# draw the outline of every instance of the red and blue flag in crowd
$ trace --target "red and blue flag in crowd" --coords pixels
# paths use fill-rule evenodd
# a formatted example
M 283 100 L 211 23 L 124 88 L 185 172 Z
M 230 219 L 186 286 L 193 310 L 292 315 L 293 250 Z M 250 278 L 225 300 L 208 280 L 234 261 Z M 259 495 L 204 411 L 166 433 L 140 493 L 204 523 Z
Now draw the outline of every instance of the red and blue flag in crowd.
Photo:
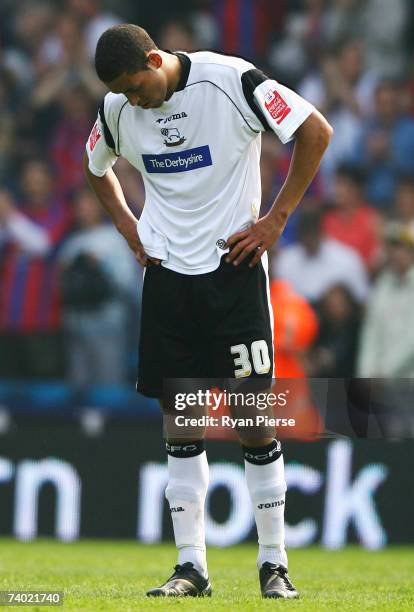
M 59 327 L 60 323 L 61 308 L 59 292 L 58 273 L 56 258 L 57 249 L 69 230 L 71 221 L 71 216 L 67 206 L 59 201 L 52 201 L 44 210 L 36 212 L 24 207 L 19 208 L 25 216 L 47 232 L 51 246 L 46 256 L 34 256 L 23 251 L 19 246 L 12 242 L 6 245 L 2 254 L 2 262 L 0 266 L 0 331 L 10 331 L 27 332 L 45 330 L 51 331 Z
M 285 9 L 285 0 L 240 0 L 214 0 L 214 11 L 219 30 L 219 36 L 218 47 L 226 53 L 239 55 L 251 59 L 264 58 L 267 50 L 271 34 L 280 30 L 282 26 Z

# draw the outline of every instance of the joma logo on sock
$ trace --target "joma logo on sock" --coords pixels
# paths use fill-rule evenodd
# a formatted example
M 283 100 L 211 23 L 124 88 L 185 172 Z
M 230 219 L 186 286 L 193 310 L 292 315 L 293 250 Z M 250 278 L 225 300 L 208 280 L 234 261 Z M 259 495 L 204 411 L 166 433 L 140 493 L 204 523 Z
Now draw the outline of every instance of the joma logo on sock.
M 180 512 L 185 511 L 183 507 L 179 506 L 181 507 L 172 507 L 170 508 L 171 512 Z
M 257 505 L 258 509 L 270 508 L 274 507 L 283 506 L 285 502 L 283 501 L 285 500 L 280 500 L 272 502 Z

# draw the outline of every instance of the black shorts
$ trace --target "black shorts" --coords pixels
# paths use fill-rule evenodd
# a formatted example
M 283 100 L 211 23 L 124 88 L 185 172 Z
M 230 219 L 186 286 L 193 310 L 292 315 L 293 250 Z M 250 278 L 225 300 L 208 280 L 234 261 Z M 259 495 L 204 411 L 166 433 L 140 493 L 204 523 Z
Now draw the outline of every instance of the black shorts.
M 146 267 L 143 290 L 137 391 L 149 397 L 163 398 L 163 379 L 212 379 L 257 377 L 271 379 L 273 374 L 273 349 L 272 316 L 268 287 L 268 279 L 262 261 L 251 269 L 245 259 L 238 267 L 226 262 L 223 256 L 219 267 L 215 271 L 198 275 L 186 275 L 172 271 L 162 266 L 150 265 Z

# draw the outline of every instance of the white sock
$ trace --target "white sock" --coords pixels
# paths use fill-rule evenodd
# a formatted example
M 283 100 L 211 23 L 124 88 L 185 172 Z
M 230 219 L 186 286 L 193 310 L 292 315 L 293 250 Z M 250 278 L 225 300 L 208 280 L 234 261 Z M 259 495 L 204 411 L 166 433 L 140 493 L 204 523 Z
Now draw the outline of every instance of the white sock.
M 259 550 L 257 560 L 258 569 L 266 561 L 282 565 L 287 568 L 288 564 L 284 541 L 284 512 L 286 485 L 284 474 L 284 463 L 279 444 L 275 441 L 268 446 L 255 448 L 251 447 L 243 447 L 245 458 L 245 472 L 247 485 L 253 505 L 258 535 Z
M 206 554 L 204 520 L 204 509 L 209 477 L 208 463 L 205 450 L 194 456 L 185 457 L 181 451 L 174 451 L 179 457 L 168 454 L 168 461 L 169 479 L 165 494 L 170 506 L 176 546 L 179 550 L 178 564 L 182 564 L 189 561 L 193 563 L 194 567 L 206 578 L 208 577 Z M 173 449 L 188 447 L 192 445 L 174 445 Z
M 191 562 L 194 566 L 204 578 L 208 578 L 207 564 L 206 555 L 206 547 L 187 546 L 179 547 L 178 554 L 178 563 L 181 565 L 187 562 Z
M 260 569 L 264 562 L 268 562 L 277 565 L 283 565 L 287 570 L 288 564 L 287 555 L 284 546 L 265 546 L 259 544 L 259 550 L 257 560 L 257 567 Z

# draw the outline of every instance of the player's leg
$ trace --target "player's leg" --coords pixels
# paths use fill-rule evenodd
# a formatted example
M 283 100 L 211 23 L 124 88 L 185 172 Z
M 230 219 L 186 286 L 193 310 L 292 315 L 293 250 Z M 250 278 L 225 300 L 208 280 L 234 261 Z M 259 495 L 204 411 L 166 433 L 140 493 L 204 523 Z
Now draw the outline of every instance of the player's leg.
M 186 393 L 195 393 L 204 384 L 196 375 L 203 365 L 194 363 L 196 347 L 193 348 L 192 365 L 186 371 L 193 374 L 192 378 L 170 381 L 162 403 L 164 415 L 164 430 L 167 440 L 166 444 L 169 479 L 165 494 L 169 504 L 173 524 L 175 541 L 178 551 L 178 564 L 182 566 L 191 563 L 203 578 L 208 580 L 204 523 L 205 503 L 209 479 L 209 468 L 204 443 L 205 425 L 201 424 L 181 426 L 177 426 L 177 418 L 195 419 L 199 424 L 200 418 L 208 414 L 204 405 L 188 406 L 184 412 L 176 412 L 175 397 L 179 392 L 181 397 Z
M 164 431 L 167 439 L 166 445 L 169 479 L 165 494 L 169 504 L 173 525 L 175 541 L 178 552 L 178 564 L 192 563 L 194 567 L 204 578 L 208 578 L 206 554 L 204 518 L 205 502 L 209 480 L 209 468 L 204 444 L 205 426 L 201 425 L 183 427 L 177 427 L 175 420 L 178 414 L 169 392 L 161 403 L 164 414 Z M 206 408 L 201 406 L 188 407 L 184 413 L 186 418 L 197 418 L 206 414 Z M 183 386 L 178 383 L 178 387 L 188 389 L 192 387 L 191 381 L 187 381 Z
M 166 445 L 168 456 L 168 467 L 169 479 L 165 494 L 169 504 L 170 508 L 174 531 L 175 542 L 178 549 L 178 562 L 181 566 L 189 561 L 204 578 L 208 578 L 206 555 L 204 516 L 205 502 L 209 480 L 209 470 L 203 439 L 183 441 L 181 438 L 179 441 L 167 441 Z
M 205 502 L 209 480 L 209 469 L 204 444 L 204 438 L 198 437 L 202 432 L 194 432 L 197 437 L 192 436 L 188 431 L 189 438 L 173 438 L 174 431 L 167 433 L 166 447 L 168 462 L 168 482 L 165 493 L 170 509 L 172 519 L 175 543 L 178 550 L 178 559 L 174 574 L 162 585 L 149 591 L 146 595 L 153 596 L 211 596 L 211 586 L 208 576 L 206 553 L 204 516 Z
M 203 429 L 181 430 L 174 426 L 175 411 L 171 396 L 166 391 L 164 381 L 168 379 L 173 381 L 198 376 L 199 370 L 193 346 L 195 333 L 191 319 L 191 305 L 189 299 L 189 278 L 161 267 L 150 267 L 146 271 L 144 282 L 140 342 L 139 376 L 136 389 L 145 394 L 159 399 L 164 413 L 164 429 L 168 462 L 168 482 L 165 494 L 170 507 L 175 541 L 178 551 L 178 561 L 173 574 L 164 584 L 147 592 L 148 596 L 198 596 L 211 594 L 211 586 L 208 579 L 204 530 L 204 507 L 208 484 L 208 464 L 204 448 Z
M 286 485 L 284 471 L 284 461 L 280 442 L 275 439 L 241 439 L 244 461 L 246 481 L 253 507 L 258 535 L 259 550 L 257 560 L 258 569 L 266 562 L 279 564 L 287 568 L 287 555 L 285 550 L 284 531 L 284 514 Z
M 270 388 L 273 372 L 273 317 L 269 297 L 266 255 L 256 268 L 241 265 L 235 271 L 233 266 L 222 264 L 222 282 L 224 277 L 228 297 L 234 302 L 226 304 L 230 315 L 221 320 L 215 331 L 216 341 L 215 357 L 218 365 L 217 376 L 230 377 L 236 382 L 237 391 L 242 387 L 245 394 Z M 246 431 L 238 431 L 243 450 L 246 481 L 252 502 L 257 527 L 259 548 L 257 560 L 262 592 L 265 597 L 294 597 L 298 594 L 291 584 L 287 575 L 287 558 L 284 539 L 284 512 L 286 487 L 283 456 L 280 444 L 275 438 L 273 429 L 253 427 Z M 254 423 L 257 411 L 254 405 L 250 407 L 246 404 L 241 412 L 238 407 L 236 416 L 252 417 Z
M 290 598 L 297 597 L 298 593 L 292 584 L 287 573 L 288 562 L 285 547 L 284 515 L 286 486 L 284 471 L 284 461 L 280 442 L 275 439 L 263 438 L 245 439 L 241 438 L 244 460 L 246 481 L 253 507 L 258 536 L 259 549 L 257 559 L 257 566 L 259 570 L 262 594 L 266 597 L 283 597 Z

